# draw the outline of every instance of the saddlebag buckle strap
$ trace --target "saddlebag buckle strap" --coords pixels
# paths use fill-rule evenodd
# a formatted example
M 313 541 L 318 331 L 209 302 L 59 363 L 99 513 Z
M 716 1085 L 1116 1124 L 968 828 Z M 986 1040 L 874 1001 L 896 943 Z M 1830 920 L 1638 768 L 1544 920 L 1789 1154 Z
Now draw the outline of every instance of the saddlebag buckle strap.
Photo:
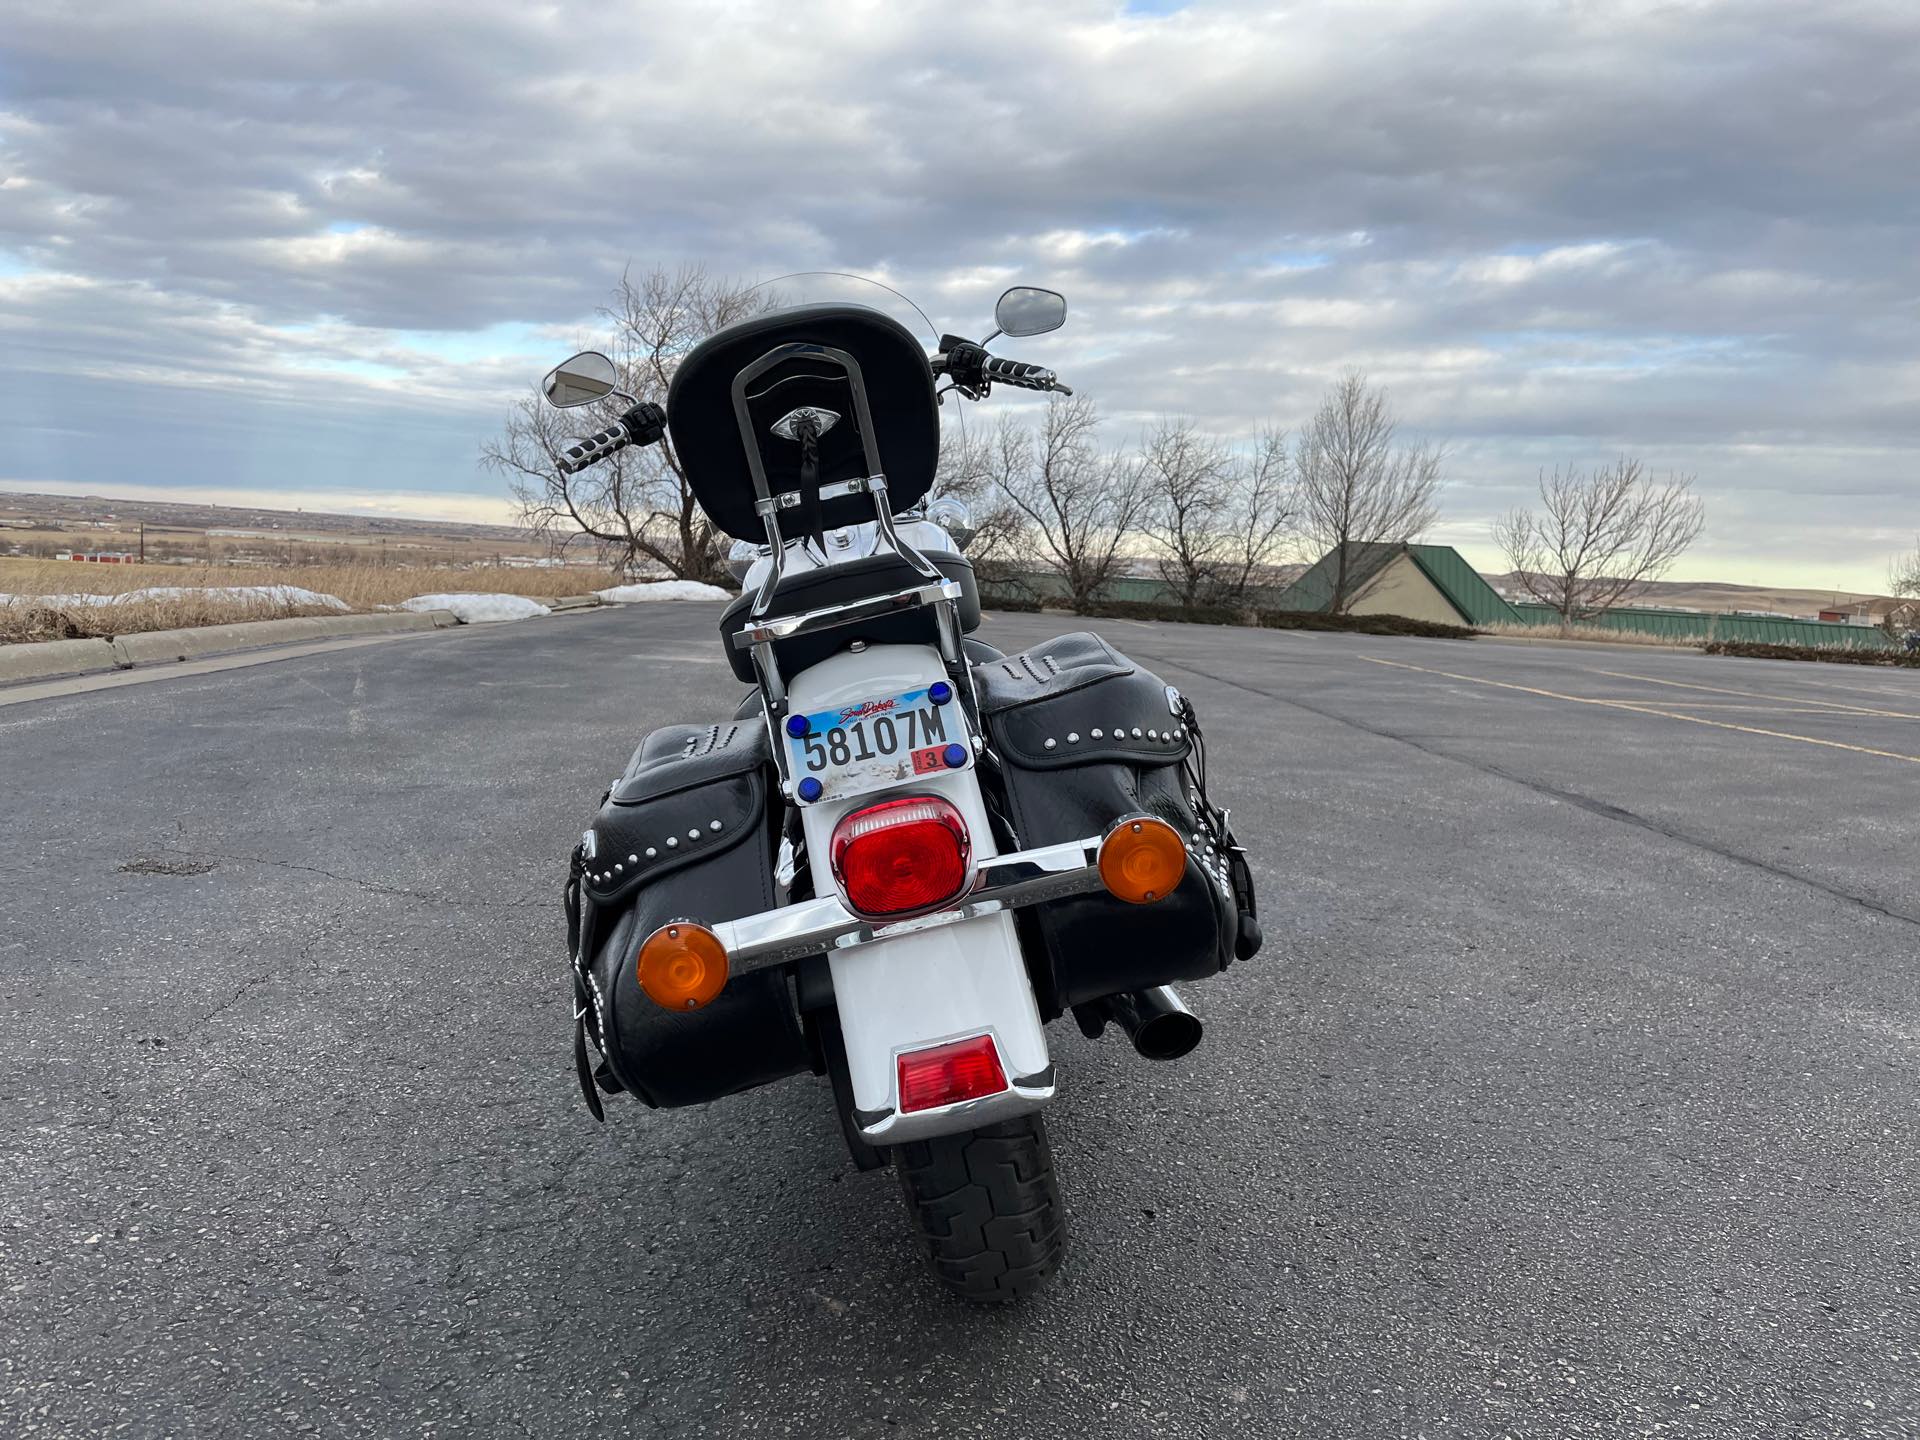
M 604 1108 L 597 1091 L 587 1049 L 586 1022 L 585 1011 L 576 1012 L 573 1050 L 576 1075 L 582 1094 L 590 1111 L 596 1120 L 604 1124 L 605 1119 Z

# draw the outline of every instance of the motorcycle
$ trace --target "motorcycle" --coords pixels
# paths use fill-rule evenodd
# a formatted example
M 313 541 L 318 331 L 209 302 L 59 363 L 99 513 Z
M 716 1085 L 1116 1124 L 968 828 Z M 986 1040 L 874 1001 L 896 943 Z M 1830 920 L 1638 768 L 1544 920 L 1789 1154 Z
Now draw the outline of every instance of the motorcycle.
M 552 405 L 627 404 L 619 418 L 558 457 L 569 474 L 633 445 L 670 444 L 702 510 L 730 537 L 743 592 L 720 616 L 720 639 L 736 677 L 753 688 L 730 720 L 666 727 L 645 737 L 573 851 L 566 891 L 578 1085 L 593 1116 L 604 1121 L 603 1094 L 627 1093 L 654 1107 L 700 1104 L 804 1072 L 827 1076 L 850 1156 L 861 1171 L 893 1166 L 934 1274 L 969 1301 L 1010 1301 L 1039 1289 L 1063 1261 L 1063 1213 L 1041 1113 L 1059 1086 L 1044 1027 L 1069 1013 L 1089 1037 L 1116 1026 L 1146 1058 L 1176 1059 L 1199 1043 L 1202 1028 L 1170 984 L 1214 975 L 1261 944 L 1251 873 L 1224 811 L 1209 798 L 1201 724 L 1189 699 L 1090 633 L 1064 635 L 1008 656 L 974 637 L 982 616 L 962 503 L 934 495 L 942 410 L 987 399 L 996 385 L 1070 393 L 1050 369 L 989 354 L 988 343 L 1057 330 L 1067 310 L 1058 293 L 1022 285 L 1001 295 L 985 341 L 938 333 L 904 296 L 856 276 L 790 276 L 761 289 L 757 311 L 705 338 L 678 361 L 663 406 L 619 392 L 617 367 L 596 351 L 562 362 L 542 383 Z

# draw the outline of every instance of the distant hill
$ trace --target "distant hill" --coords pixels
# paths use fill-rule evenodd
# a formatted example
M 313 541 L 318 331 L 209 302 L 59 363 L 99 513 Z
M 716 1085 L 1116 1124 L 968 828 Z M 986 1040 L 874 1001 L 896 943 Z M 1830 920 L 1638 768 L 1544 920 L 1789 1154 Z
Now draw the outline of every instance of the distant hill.
M 258 507 L 237 507 L 169 500 L 152 500 L 121 497 L 52 495 L 0 489 L 0 519 L 51 521 L 49 528 L 100 525 L 107 520 L 142 523 L 152 527 L 198 530 L 213 529 L 368 537 L 454 537 L 520 544 L 531 543 L 526 532 L 516 527 L 441 520 L 410 519 L 375 515 L 351 515 L 305 510 L 291 511 Z
M 167 500 L 37 494 L 0 489 L 0 557 L 51 559 L 62 553 L 123 554 L 165 564 L 216 563 L 248 565 L 385 564 L 555 564 L 556 548 L 518 528 L 504 525 L 219 505 Z M 590 548 L 583 540 L 575 547 L 583 556 Z
M 1850 608 L 1865 603 L 1869 614 L 1877 619 L 1898 602 L 1894 598 L 1843 591 L 1740 585 L 1722 582 L 1691 580 L 1654 582 L 1632 603 L 1719 612 L 1764 611 L 1807 617 L 1827 608 Z M 1513 574 L 1486 574 L 1487 581 L 1512 599 L 1521 592 Z

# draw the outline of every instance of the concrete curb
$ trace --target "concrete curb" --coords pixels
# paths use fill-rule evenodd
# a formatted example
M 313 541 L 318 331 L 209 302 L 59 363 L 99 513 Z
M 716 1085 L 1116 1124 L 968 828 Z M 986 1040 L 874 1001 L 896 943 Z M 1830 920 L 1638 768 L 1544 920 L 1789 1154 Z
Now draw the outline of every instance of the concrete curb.
M 550 610 L 558 612 L 597 607 L 606 604 L 598 596 L 590 595 L 566 596 L 542 601 Z
M 265 647 L 322 640 L 422 632 L 451 627 L 460 622 L 450 611 L 431 611 L 292 618 L 163 631 L 142 632 L 113 638 L 53 641 L 0 646 L 0 684 L 51 679 L 188 660 Z
M 76 639 L 0 645 L 0 684 L 65 676 L 95 674 L 122 668 L 126 666 L 107 639 Z

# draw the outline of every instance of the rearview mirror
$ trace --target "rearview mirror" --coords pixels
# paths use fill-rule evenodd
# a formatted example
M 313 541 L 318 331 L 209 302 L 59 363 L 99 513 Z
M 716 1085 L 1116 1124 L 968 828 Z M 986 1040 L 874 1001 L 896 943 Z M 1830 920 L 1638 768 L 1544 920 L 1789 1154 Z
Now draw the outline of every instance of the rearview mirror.
M 547 401 L 557 408 L 573 408 L 605 397 L 614 392 L 617 375 L 615 364 L 602 353 L 589 351 L 578 354 L 557 366 L 545 377 L 542 388 Z
M 1004 292 L 997 302 L 995 310 L 995 324 L 1002 333 L 1010 337 L 1021 337 L 1046 333 L 1059 328 L 1065 321 L 1068 306 L 1063 296 L 1054 291 L 1032 287 L 1013 287 Z

